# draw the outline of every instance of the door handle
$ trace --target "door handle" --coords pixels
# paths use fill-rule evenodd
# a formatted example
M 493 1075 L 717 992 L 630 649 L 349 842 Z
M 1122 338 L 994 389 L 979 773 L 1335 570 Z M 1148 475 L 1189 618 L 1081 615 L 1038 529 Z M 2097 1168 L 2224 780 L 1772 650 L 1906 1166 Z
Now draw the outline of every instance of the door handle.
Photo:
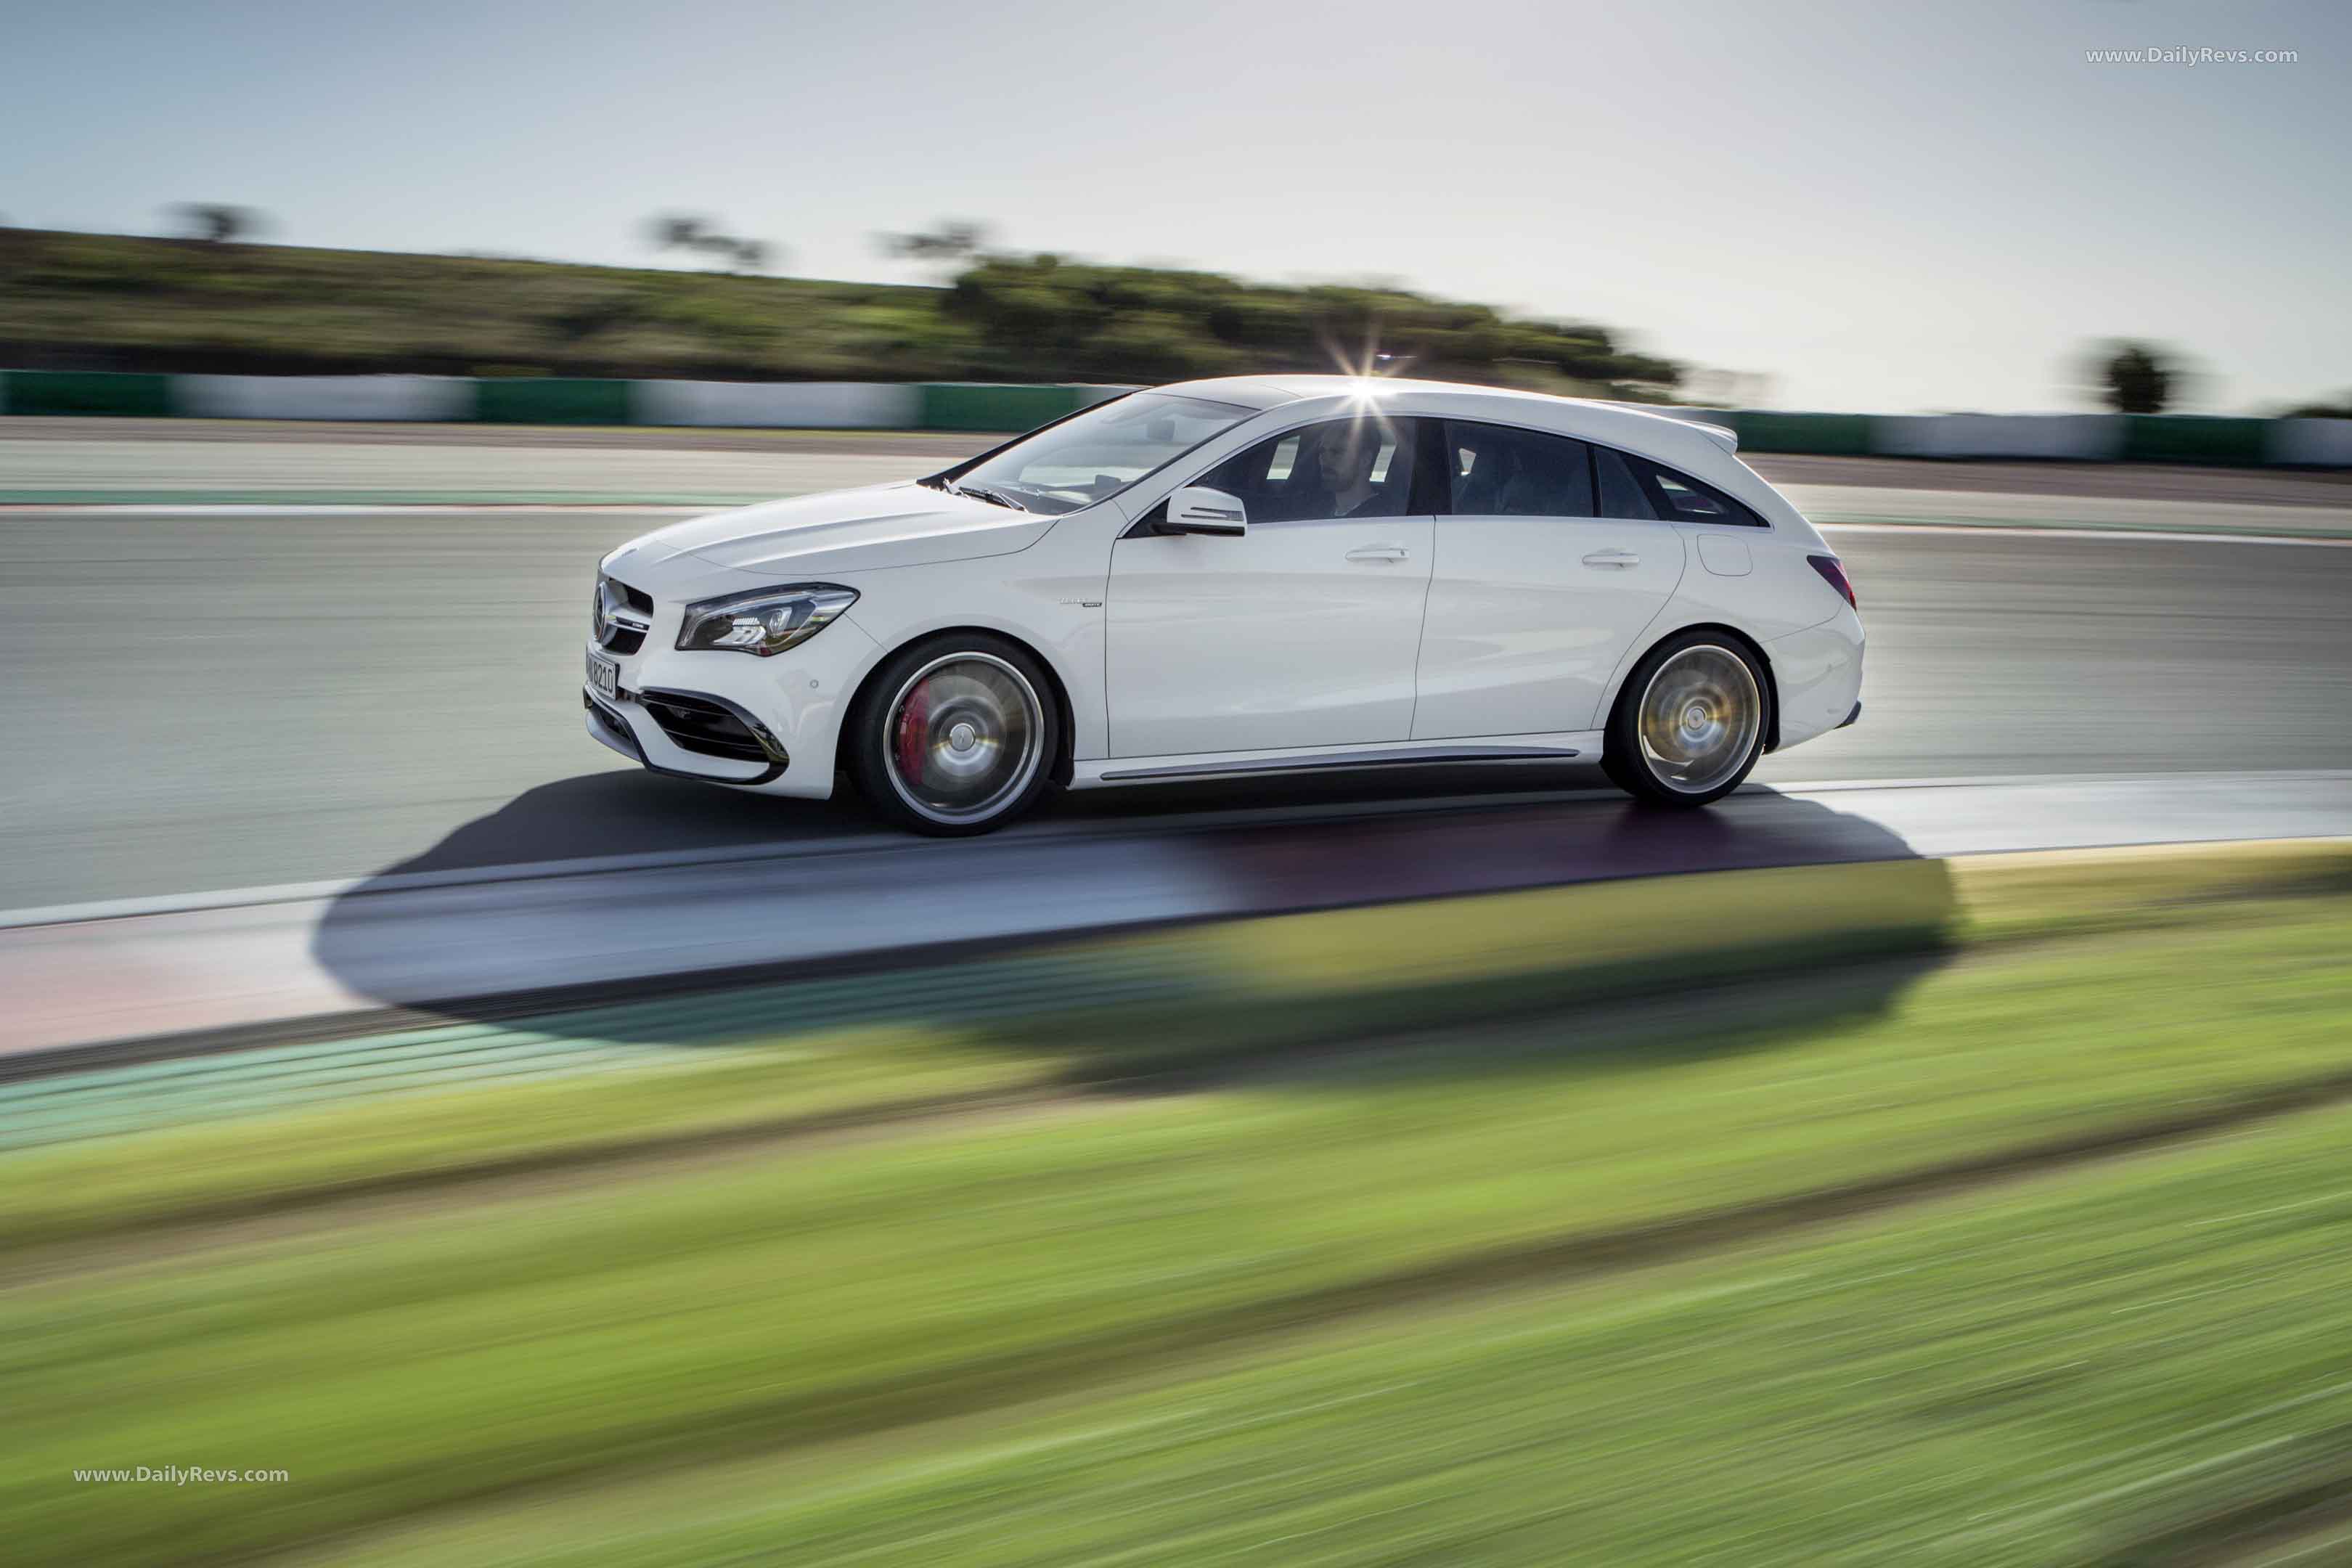
M 1639 564 L 1640 557 L 1634 552 L 1620 549 L 1611 549 L 1586 554 L 1582 558 L 1583 563 L 1589 566 L 1606 568 L 1629 568 Z
M 1344 559 L 1350 561 L 1401 561 L 1408 558 L 1409 551 L 1404 546 L 1390 544 L 1367 546 L 1348 552 Z

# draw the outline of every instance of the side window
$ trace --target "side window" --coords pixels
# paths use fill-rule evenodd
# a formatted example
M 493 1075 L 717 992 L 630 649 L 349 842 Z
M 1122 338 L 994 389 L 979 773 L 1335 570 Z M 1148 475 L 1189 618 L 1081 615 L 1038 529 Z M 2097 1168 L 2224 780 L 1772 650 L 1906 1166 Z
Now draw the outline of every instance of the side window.
M 1601 517 L 1619 519 L 1657 520 L 1659 516 L 1624 456 L 1612 448 L 1594 448 Z
M 1367 416 L 1323 423 L 1272 437 L 1223 462 L 1192 482 L 1226 491 L 1243 500 L 1251 523 L 1402 516 L 1409 512 L 1417 444 L 1414 420 Z
M 1601 465 L 1604 513 L 1612 516 L 1656 518 L 1681 521 L 1762 528 L 1769 525 L 1753 510 L 1712 486 L 1636 455 L 1612 453 L 1639 498 L 1612 494 L 1610 462 Z M 1631 510 L 1616 510 L 1613 503 L 1621 501 Z
M 1444 447 L 1450 466 L 1450 510 L 1454 515 L 1590 517 L 1594 515 L 1594 476 L 1590 447 L 1585 442 L 1567 437 L 1475 422 L 1447 421 Z

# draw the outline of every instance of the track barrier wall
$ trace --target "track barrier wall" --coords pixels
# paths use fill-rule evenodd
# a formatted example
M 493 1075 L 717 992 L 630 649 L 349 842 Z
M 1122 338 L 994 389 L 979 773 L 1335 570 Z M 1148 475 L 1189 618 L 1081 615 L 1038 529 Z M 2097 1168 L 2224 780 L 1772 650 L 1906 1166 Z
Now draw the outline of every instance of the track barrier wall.
M 2272 426 L 2267 458 L 2268 462 L 2307 467 L 2352 467 L 2352 419 L 2306 417 L 2278 420 Z
M 1728 424 L 1738 433 L 1742 450 L 1772 453 L 1806 453 L 1833 455 L 1867 455 L 1872 451 L 1872 417 L 1864 415 L 1735 410 Z
M 190 417 L 454 422 L 473 420 L 477 405 L 474 383 L 468 378 L 395 375 L 283 376 L 189 374 L 172 377 L 172 412 Z
M 52 416 L 152 416 L 171 415 L 172 377 L 164 374 L 102 372 L 9 372 L 0 376 L 5 396 L 0 396 L 0 411 L 15 415 Z
M 1118 385 L 958 383 L 757 383 L 513 376 L 262 376 L 0 370 L 0 415 L 506 423 L 551 425 L 930 430 L 993 433 L 1026 430 L 1131 389 Z M 1733 429 L 1743 452 L 2244 466 L 2352 467 L 2352 419 L 2080 414 L 1975 414 L 1895 415 L 1630 405 Z
M 1108 386 L 972 384 L 926 384 L 921 386 L 920 427 L 929 430 L 1016 431 L 1032 428 L 1115 395 L 1129 389 Z
M 2123 430 L 2118 416 L 2097 415 L 1958 415 L 1874 416 L 1872 435 L 1876 455 L 1958 458 L 1967 458 L 2091 461 L 2115 460 L 2122 454 Z
M 615 426 L 632 423 L 632 383 L 626 380 L 542 377 L 481 378 L 474 383 L 476 402 L 474 419 L 492 423 Z
M 2263 419 L 2156 415 L 2125 416 L 2124 458 L 2128 460 L 2200 465 L 2251 465 L 2265 461 L 2269 421 Z
M 921 427 L 924 387 L 911 384 L 800 383 L 762 384 L 698 381 L 642 381 L 635 383 L 631 405 L 634 424 L 668 426 L 908 429 Z

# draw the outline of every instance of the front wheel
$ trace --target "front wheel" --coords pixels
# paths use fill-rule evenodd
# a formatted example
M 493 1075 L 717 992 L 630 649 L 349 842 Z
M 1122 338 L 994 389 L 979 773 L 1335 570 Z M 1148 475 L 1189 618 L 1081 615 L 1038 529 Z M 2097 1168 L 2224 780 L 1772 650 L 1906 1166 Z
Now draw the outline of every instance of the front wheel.
M 1603 765 L 1612 781 L 1639 799 L 1678 806 L 1704 805 L 1728 794 L 1745 780 L 1760 755 L 1768 728 L 1769 688 L 1751 657 L 1727 637 L 1694 631 L 1671 637 L 1647 654 L 1627 680 L 1611 717 L 1604 740 Z
M 879 672 L 853 721 L 849 760 L 862 795 L 878 813 L 915 831 L 934 836 L 962 836 L 992 831 L 1028 810 L 1046 788 L 1058 739 L 1057 718 L 1045 675 L 1031 655 L 1008 640 L 975 632 L 939 637 L 900 652 Z

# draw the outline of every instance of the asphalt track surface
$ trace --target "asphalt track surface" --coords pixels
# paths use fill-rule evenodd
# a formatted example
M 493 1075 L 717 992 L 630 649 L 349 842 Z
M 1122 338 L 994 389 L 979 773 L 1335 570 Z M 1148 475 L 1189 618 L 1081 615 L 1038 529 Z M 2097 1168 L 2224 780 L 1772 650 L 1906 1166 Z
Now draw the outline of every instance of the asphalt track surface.
M 603 551 L 667 519 L 646 511 L 480 511 L 147 515 L 27 510 L 0 512 L 0 721 L 10 742 L 0 816 L 0 910 L 593 857 L 801 844 L 873 831 L 853 802 L 814 805 L 753 798 L 643 774 L 582 733 L 576 693 L 587 577 Z M 2227 773 L 2350 768 L 2352 548 L 2220 540 L 2118 538 L 2030 531 L 1855 529 L 1832 535 L 1857 581 L 1872 640 L 1863 723 L 1765 762 L 1759 784 L 2030 775 Z M 1595 784 L 1590 770 L 1543 768 L 1316 778 L 1070 795 L 1044 823 L 1144 830 L 1163 815 L 1480 795 L 1506 799 Z M 2322 509 L 2344 489 L 2328 478 L 2221 475 L 2135 499 L 2100 470 L 2096 481 L 2044 472 L 2042 493 L 1979 491 L 1985 506 L 2031 519 L 2099 506 Z M 921 467 L 922 455 L 874 450 L 862 437 L 821 437 L 789 464 Z M 1900 489 L 1907 479 L 1874 467 L 1847 477 Z M 1602 802 L 1560 802 L 1557 812 L 1598 812 Z

